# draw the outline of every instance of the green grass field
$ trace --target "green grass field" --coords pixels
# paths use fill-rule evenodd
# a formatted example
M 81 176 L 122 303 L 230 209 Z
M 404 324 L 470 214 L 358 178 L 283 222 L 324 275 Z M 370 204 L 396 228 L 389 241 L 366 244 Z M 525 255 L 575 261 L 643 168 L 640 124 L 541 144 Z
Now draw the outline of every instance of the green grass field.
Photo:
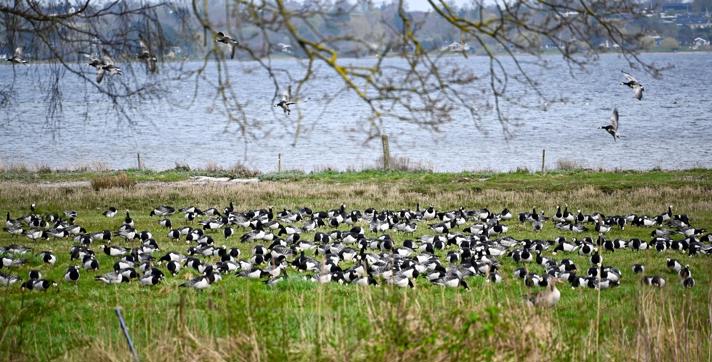
M 33 241 L 1 232 L 0 246 L 18 243 L 33 247 L 34 252 L 52 249 L 60 260 L 51 268 L 34 256 L 24 267 L 0 270 L 27 278 L 28 269 L 40 269 L 45 277 L 60 284 L 46 292 L 20 291 L 19 284 L 0 288 L 0 360 L 131 360 L 113 309 L 120 305 L 142 360 L 158 361 L 233 360 L 583 360 L 667 360 L 708 361 L 712 359 L 712 255 L 689 257 L 685 253 L 623 250 L 603 253 L 604 264 L 618 267 L 623 273 L 621 287 L 606 290 L 574 289 L 560 283 L 561 300 L 554 309 L 527 308 L 522 298 L 532 291 L 511 275 L 517 266 L 510 258 L 500 257 L 502 284 L 490 284 L 481 277 L 469 278 L 470 290 L 441 288 L 419 278 L 413 290 L 381 285 L 369 288 L 332 284 L 320 285 L 301 280 L 300 272 L 289 270 L 290 279 L 272 288 L 258 281 L 229 275 L 203 292 L 178 287 L 197 272 L 187 269 L 154 287 L 142 287 L 136 282 L 110 287 L 94 280 L 94 276 L 109 271 L 114 260 L 97 250 L 101 267 L 98 273 L 83 271 L 77 286 L 63 282 L 63 276 L 70 261 L 68 251 L 72 240 Z M 161 204 L 221 208 L 232 201 L 238 210 L 273 207 L 275 211 L 308 206 L 316 210 L 333 209 L 345 202 L 348 210 L 370 208 L 398 210 L 431 204 L 440 210 L 488 208 L 497 212 L 506 206 L 516 213 L 536 207 L 551 216 L 559 204 L 588 213 L 658 215 L 674 204 L 674 212 L 688 214 L 694 226 L 712 231 L 712 170 L 616 172 L 561 171 L 543 175 L 524 173 L 467 173 L 447 174 L 423 172 L 286 173 L 261 175 L 258 185 L 194 185 L 181 181 L 196 173 L 188 171 L 127 171 L 128 176 L 140 182 L 133 189 L 50 186 L 47 182 L 90 180 L 96 172 L 5 172 L 0 175 L 0 212 L 18 216 L 29 213 L 29 205 L 36 202 L 39 212 L 78 211 L 76 222 L 91 232 L 120 227 L 123 217 L 108 219 L 100 214 L 109 206 L 131 211 L 137 230 L 151 230 L 161 248 L 156 257 L 170 251 L 186 252 L 186 242 L 170 242 L 150 210 Z M 577 234 L 557 230 L 550 222 L 536 235 L 530 225 L 511 220 L 508 235 L 516 238 L 597 237 L 594 231 Z M 665 259 L 669 257 L 690 265 L 697 283 L 694 289 L 683 289 L 678 276 L 666 270 Z M 662 275 L 669 283 L 661 289 L 643 286 L 629 268 L 635 263 L 646 264 L 646 274 Z M 627 227 L 624 232 L 615 227 L 606 238 L 640 238 L 649 241 L 652 228 Z M 216 244 L 239 247 L 246 258 L 255 244 L 239 242 L 239 235 L 224 242 L 221 232 L 215 232 Z M 398 246 L 405 239 L 435 234 L 422 224 L 413 236 L 390 231 Z M 589 266 L 588 257 L 559 252 L 555 259 L 569 258 L 585 269 Z M 174 226 L 183 225 L 182 215 L 174 215 Z M 138 246 L 115 237 L 113 244 Z M 544 273 L 543 267 L 532 264 L 529 271 Z M 303 239 L 312 240 L 313 233 L 302 234 Z M 447 250 L 436 253 L 443 260 Z

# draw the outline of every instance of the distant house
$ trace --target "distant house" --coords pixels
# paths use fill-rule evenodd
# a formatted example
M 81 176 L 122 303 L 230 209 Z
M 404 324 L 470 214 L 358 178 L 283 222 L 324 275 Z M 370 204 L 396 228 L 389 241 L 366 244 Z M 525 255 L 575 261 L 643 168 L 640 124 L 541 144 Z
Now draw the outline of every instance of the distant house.
M 700 37 L 696 37 L 692 42 L 691 48 L 694 50 L 704 49 L 705 48 L 709 48 L 710 46 L 710 41 Z

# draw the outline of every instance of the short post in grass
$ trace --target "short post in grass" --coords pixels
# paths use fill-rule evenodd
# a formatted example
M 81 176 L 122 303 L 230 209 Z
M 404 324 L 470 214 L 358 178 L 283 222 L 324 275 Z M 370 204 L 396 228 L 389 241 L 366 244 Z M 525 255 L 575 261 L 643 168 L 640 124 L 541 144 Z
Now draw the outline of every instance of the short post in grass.
M 281 153 L 278 153 L 278 157 L 277 170 L 278 173 L 281 173 L 282 169 L 282 157 Z
M 140 153 L 137 152 L 137 166 L 138 170 L 141 170 L 142 168 Z
M 386 134 L 382 134 L 381 137 L 382 141 L 383 157 L 383 166 L 384 170 L 388 170 L 389 168 L 390 157 L 389 146 L 388 137 Z
M 139 361 L 139 357 L 136 350 L 134 346 L 127 327 L 123 316 L 121 311 L 121 307 L 116 306 L 115 310 L 118 320 L 119 318 L 120 327 L 127 341 L 128 346 L 131 352 L 133 357 L 133 361 L 137 362 Z
M 546 152 L 544 148 L 542 151 L 541 168 L 541 173 L 544 174 L 545 170 L 545 160 Z

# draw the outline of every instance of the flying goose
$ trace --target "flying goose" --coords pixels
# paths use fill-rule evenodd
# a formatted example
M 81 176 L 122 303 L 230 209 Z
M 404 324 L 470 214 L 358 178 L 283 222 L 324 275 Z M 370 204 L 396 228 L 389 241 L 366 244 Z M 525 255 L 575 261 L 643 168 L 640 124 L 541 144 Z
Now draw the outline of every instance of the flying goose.
M 121 69 L 116 66 L 113 59 L 109 53 L 106 49 L 102 49 L 102 57 L 99 62 L 95 62 L 96 59 L 90 57 L 90 65 L 95 67 L 97 71 L 96 78 L 97 83 L 101 83 L 103 79 L 106 72 L 108 72 L 110 76 L 118 75 L 122 75 Z
M 139 34 L 139 45 L 141 49 L 137 59 L 140 59 L 146 63 L 146 66 L 149 72 L 153 73 L 157 73 L 157 65 L 156 67 L 157 58 L 155 54 L 151 50 L 149 46 L 147 41 Z
M 222 32 L 217 32 L 215 36 L 215 40 L 216 42 L 225 44 L 229 46 L 231 54 L 230 58 L 234 60 L 235 50 L 237 45 L 238 47 L 239 43 L 239 42 L 228 35 Z
M 617 134 L 619 121 L 619 114 L 616 107 L 615 109 L 614 107 L 610 120 L 611 124 L 602 127 L 600 128 L 605 130 L 613 137 L 614 141 L 614 142 L 621 137 Z
M 14 55 L 6 59 L 8 61 L 14 64 L 23 64 L 28 65 L 27 61 L 23 59 L 23 54 L 22 47 L 19 47 L 15 49 Z
M 289 115 L 291 111 L 289 107 L 291 105 L 297 104 L 296 103 L 291 101 L 291 84 L 283 95 L 279 103 L 278 103 L 274 106 L 282 108 L 285 114 Z
M 625 82 L 622 82 L 622 84 L 627 86 L 634 90 L 634 97 L 638 100 L 642 100 L 643 92 L 645 89 L 641 83 L 635 78 L 630 74 L 624 71 L 622 71 L 626 80 Z

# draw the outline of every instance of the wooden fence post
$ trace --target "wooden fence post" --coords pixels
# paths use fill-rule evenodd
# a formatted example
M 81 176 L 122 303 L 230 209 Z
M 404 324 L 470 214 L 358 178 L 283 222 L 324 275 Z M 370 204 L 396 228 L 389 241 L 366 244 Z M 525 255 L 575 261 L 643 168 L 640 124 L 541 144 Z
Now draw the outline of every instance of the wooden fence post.
M 390 164 L 390 156 L 389 147 L 388 136 L 384 134 L 380 137 L 382 138 L 383 160 L 383 168 L 388 171 Z
M 278 164 L 277 170 L 280 174 L 282 171 L 282 158 L 281 153 L 278 153 Z
M 142 168 L 141 160 L 140 155 L 141 154 L 137 152 L 137 166 L 138 170 L 141 170 Z
M 116 307 L 115 310 L 118 320 L 119 318 L 120 327 L 127 341 L 128 346 L 132 354 L 134 362 L 139 362 L 139 357 L 137 352 L 134 346 L 124 319 L 120 307 Z
M 545 162 L 546 152 L 544 148 L 542 151 L 541 169 L 541 170 L 542 175 L 545 171 Z

